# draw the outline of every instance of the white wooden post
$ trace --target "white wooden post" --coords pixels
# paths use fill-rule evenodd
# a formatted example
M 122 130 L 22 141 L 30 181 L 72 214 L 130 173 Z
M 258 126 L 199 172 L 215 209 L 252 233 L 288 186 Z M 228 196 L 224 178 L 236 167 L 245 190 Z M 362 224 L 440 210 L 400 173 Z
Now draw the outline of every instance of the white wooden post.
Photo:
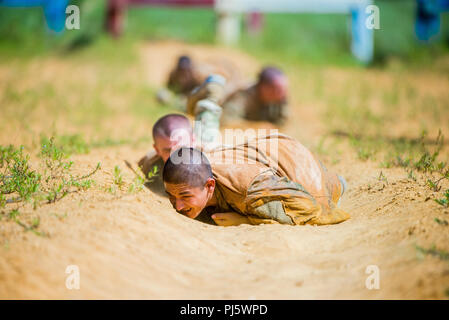
M 312 13 L 335 13 L 346 14 L 352 23 L 352 38 L 351 51 L 357 59 L 365 63 L 371 61 L 373 54 L 373 30 L 368 30 L 365 25 L 366 14 L 364 9 L 370 4 L 372 4 L 372 0 L 215 0 L 215 9 L 218 15 L 217 36 L 219 42 L 226 44 L 236 44 L 240 36 L 240 14 L 254 11 L 282 13 L 289 12 Z
M 218 17 L 217 28 L 217 38 L 218 42 L 228 45 L 232 45 L 238 43 L 240 36 L 241 29 L 240 22 L 240 14 L 235 12 L 229 11 L 222 11 L 217 13 Z

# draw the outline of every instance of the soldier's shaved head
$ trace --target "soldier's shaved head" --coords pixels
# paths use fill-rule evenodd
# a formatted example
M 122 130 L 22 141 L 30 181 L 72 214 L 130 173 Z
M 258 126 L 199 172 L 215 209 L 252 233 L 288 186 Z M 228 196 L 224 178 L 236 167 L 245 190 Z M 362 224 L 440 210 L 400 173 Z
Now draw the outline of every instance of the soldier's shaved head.
M 178 58 L 177 68 L 182 70 L 189 69 L 192 67 L 192 63 L 190 57 L 185 55 L 184 55 Z
M 198 75 L 194 68 L 194 64 L 189 56 L 183 55 L 178 58 L 175 68 L 171 71 L 169 77 L 167 85 L 169 89 L 178 94 L 182 94 L 186 95 L 190 93 L 195 87 L 201 84 L 201 81 L 198 77 Z
M 282 78 L 285 77 L 284 73 L 279 69 L 275 67 L 269 66 L 263 68 L 259 74 L 258 78 L 258 82 L 262 84 L 273 84 L 278 78 Z
M 153 136 L 153 140 L 159 137 L 170 138 L 175 130 L 183 130 L 187 133 L 191 135 L 193 131 L 191 124 L 188 118 L 183 115 L 179 114 L 169 114 L 162 117 L 154 124 L 152 132 Z
M 211 166 L 206 156 L 198 149 L 182 147 L 174 151 L 166 162 L 163 171 L 163 179 L 164 183 L 175 184 L 184 184 L 193 187 L 204 187 L 209 178 L 213 178 Z
M 194 144 L 193 130 L 189 119 L 183 115 L 179 114 L 168 114 L 159 119 L 154 125 L 152 131 L 154 143 L 154 147 L 158 155 L 165 161 L 167 160 L 171 152 L 175 149 L 184 146 L 190 146 Z
M 286 101 L 287 97 L 288 86 L 288 82 L 287 78 L 283 72 L 279 69 L 275 67 L 268 66 L 268 67 L 263 68 L 259 75 L 257 85 L 259 97 L 262 103 L 268 104 L 275 103 L 282 103 Z

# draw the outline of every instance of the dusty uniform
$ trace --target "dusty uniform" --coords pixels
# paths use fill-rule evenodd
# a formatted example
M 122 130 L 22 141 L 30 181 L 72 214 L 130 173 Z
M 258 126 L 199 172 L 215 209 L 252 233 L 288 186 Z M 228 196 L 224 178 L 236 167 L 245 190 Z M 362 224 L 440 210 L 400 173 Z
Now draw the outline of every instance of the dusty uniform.
M 224 122 L 229 122 L 236 119 L 242 118 L 253 121 L 267 121 L 276 124 L 280 124 L 284 123 L 288 115 L 287 101 L 275 104 L 265 104 L 261 102 L 257 94 L 257 89 L 256 84 L 245 89 L 240 89 L 229 95 L 223 103 L 222 105 L 224 112 L 223 118 Z
M 346 220 L 351 216 L 336 206 L 344 191 L 343 179 L 335 174 L 328 172 L 324 166 L 301 144 L 288 136 L 277 134 L 251 140 L 244 144 L 231 147 L 218 148 L 212 152 L 207 153 L 216 182 L 216 194 L 218 205 L 214 208 L 208 208 L 199 216 L 203 219 L 213 213 L 235 212 L 247 216 L 252 224 L 267 223 L 276 223 L 296 225 L 309 224 L 321 225 L 338 223 Z

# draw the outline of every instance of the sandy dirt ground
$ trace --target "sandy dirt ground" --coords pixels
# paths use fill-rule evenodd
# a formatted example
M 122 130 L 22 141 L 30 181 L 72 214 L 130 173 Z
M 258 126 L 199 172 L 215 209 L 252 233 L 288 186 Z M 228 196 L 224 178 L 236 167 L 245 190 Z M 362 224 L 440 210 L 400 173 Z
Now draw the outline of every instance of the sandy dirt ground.
M 100 192 L 111 183 L 114 165 L 121 164 L 126 181 L 131 181 L 134 175 L 122 163 L 126 159 L 135 164 L 150 146 L 125 146 L 94 149 L 88 154 L 72 156 L 78 170 L 83 173 L 101 161 L 102 169 L 96 176 L 97 189 L 70 195 L 50 206 L 42 206 L 31 214 L 41 217 L 41 226 L 50 237 L 39 237 L 4 219 L 0 224 L 0 299 L 95 299 L 99 298 L 138 299 L 418 299 L 447 298 L 445 291 L 449 286 L 449 262 L 435 257 L 418 255 L 416 245 L 427 248 L 436 243 L 440 249 L 449 249 L 449 227 L 435 223 L 433 218 L 449 219 L 449 210 L 428 199 L 433 194 L 428 188 L 408 183 L 403 168 L 382 169 L 389 181 L 379 181 L 380 168 L 374 163 L 360 161 L 349 151 L 341 154 L 339 163 L 326 163 L 330 169 L 346 177 L 349 187 L 340 205 L 353 216 L 342 224 L 327 226 L 289 226 L 277 225 L 221 227 L 207 225 L 176 214 L 166 198 L 146 190 L 133 194 Z M 205 60 L 211 57 L 225 57 L 236 65 L 244 76 L 254 75 L 261 65 L 256 59 L 235 50 L 168 42 L 144 45 L 141 49 L 141 64 L 149 85 L 156 87 L 163 85 L 168 70 L 177 56 L 186 53 Z M 292 89 L 294 111 L 290 123 L 282 130 L 311 146 L 319 140 L 319 134 L 324 132 L 320 119 L 320 106 L 310 107 L 299 103 Z M 66 289 L 66 268 L 70 265 L 78 265 L 80 273 L 80 290 Z M 376 266 L 379 270 L 380 288 L 371 290 L 366 287 L 368 266 Z M 297 124 L 300 119 L 302 124 L 300 129 Z

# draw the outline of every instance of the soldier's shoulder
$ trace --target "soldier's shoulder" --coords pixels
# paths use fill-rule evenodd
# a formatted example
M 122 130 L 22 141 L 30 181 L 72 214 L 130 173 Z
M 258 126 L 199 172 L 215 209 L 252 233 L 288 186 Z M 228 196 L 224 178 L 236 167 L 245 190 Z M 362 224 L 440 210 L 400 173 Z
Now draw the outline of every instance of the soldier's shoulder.
M 159 172 L 162 170 L 164 163 L 162 159 L 155 151 L 156 150 L 151 150 L 144 156 L 138 161 L 138 165 L 146 177 L 148 176 L 148 173 L 153 172 Z

